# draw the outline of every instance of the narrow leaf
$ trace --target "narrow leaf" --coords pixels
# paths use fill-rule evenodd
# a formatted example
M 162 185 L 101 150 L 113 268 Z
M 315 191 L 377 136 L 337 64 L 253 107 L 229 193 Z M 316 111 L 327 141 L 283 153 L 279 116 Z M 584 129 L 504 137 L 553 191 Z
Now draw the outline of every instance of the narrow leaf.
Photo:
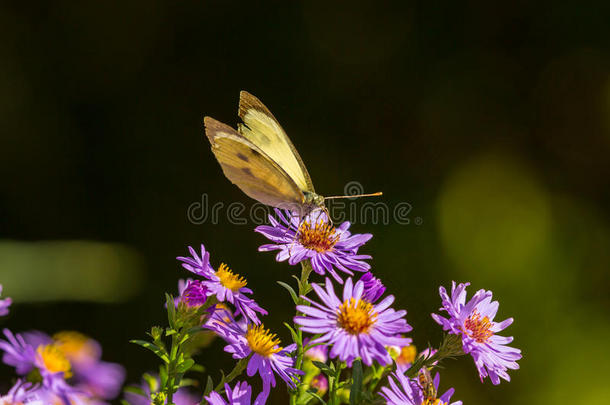
M 294 290 L 291 286 L 283 282 L 279 281 L 277 281 L 278 284 L 287 290 L 290 294 L 294 303 L 298 305 L 299 304 L 299 300 L 298 296 Z
M 184 362 L 180 363 L 177 367 L 177 371 L 180 373 L 186 373 L 194 364 L 194 360 L 192 359 L 186 359 Z
M 360 359 L 354 361 L 352 368 L 352 385 L 350 391 L 350 395 L 349 399 L 350 401 L 350 405 L 358 405 L 361 401 L 363 374 L 362 363 Z
M 147 341 L 141 340 L 131 340 L 130 342 L 141 346 L 153 352 L 154 353 L 166 363 L 169 363 L 169 359 L 167 354 L 164 349 L 157 346 Z

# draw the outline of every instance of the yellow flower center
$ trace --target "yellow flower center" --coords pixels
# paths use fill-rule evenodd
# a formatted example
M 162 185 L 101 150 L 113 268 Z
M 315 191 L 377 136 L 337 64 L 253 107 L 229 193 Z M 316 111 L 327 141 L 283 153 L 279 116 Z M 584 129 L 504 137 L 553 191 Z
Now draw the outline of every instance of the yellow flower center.
M 280 351 L 282 347 L 279 347 L 280 341 L 275 334 L 273 334 L 262 325 L 249 325 L 246 334 L 246 338 L 249 346 L 252 351 L 264 357 L 268 357 Z
M 305 221 L 299 226 L 298 239 L 300 244 L 306 248 L 320 252 L 326 252 L 332 249 L 339 239 L 339 235 L 336 235 L 336 229 L 331 224 L 327 223 L 322 219 L 321 219 L 312 227 L 309 223 Z
M 375 324 L 378 315 L 374 310 L 373 305 L 363 300 L 356 300 L 353 298 L 348 299 L 339 307 L 338 314 L 338 325 L 352 335 L 356 335 L 364 333 L 368 333 L 369 329 Z
M 464 323 L 464 332 L 469 336 L 474 339 L 479 343 L 484 343 L 494 334 L 490 329 L 492 325 L 490 321 L 487 316 L 481 318 L 479 313 L 476 310 Z
M 434 398 L 426 398 L 422 403 L 422 405 L 446 405 L 446 403 L 441 401 L 440 399 Z
M 401 351 L 399 355 L 396 359 L 396 362 L 401 365 L 410 364 L 414 362 L 417 352 L 416 347 L 413 345 L 409 345 L 401 348 Z
M 231 290 L 231 291 L 236 292 L 247 285 L 247 281 L 242 277 L 238 274 L 234 274 L 226 264 L 222 263 L 219 268 L 215 273 L 224 287 Z
M 44 365 L 45 369 L 51 373 L 63 372 L 66 379 L 71 377 L 71 364 L 62 351 L 54 344 L 49 344 L 45 345 L 42 345 L 37 348 L 37 353 L 40 357 Z
M 91 340 L 86 336 L 76 331 L 64 331 L 54 334 L 53 339 L 56 347 L 58 347 L 64 354 L 67 358 L 73 361 L 86 361 L 92 359 L 97 355 L 95 346 Z

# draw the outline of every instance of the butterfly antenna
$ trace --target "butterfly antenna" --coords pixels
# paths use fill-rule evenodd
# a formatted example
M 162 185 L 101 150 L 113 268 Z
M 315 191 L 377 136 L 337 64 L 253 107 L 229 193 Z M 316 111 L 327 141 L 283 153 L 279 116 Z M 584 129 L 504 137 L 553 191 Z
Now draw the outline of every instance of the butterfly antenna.
M 383 195 L 383 193 L 381 192 L 375 192 L 377 193 L 364 194 L 348 195 L 338 196 L 334 196 L 324 197 L 324 200 L 335 199 L 351 198 L 370 197 L 374 197 Z

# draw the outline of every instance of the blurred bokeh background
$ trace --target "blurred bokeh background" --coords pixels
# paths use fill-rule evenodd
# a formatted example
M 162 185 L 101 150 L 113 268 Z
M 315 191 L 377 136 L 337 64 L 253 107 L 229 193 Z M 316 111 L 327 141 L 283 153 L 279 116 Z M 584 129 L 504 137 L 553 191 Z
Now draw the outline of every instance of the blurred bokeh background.
M 610 257 L 610 6 L 604 1 L 527 2 L 322 2 L 142 1 L 91 2 L 2 2 L 0 9 L 0 281 L 16 303 L 3 325 L 16 331 L 78 329 L 102 342 L 105 360 L 122 362 L 128 369 L 128 382 L 137 382 L 141 373 L 156 368 L 155 358 L 127 340 L 142 337 L 153 324 L 164 324 L 163 292 L 174 292 L 178 278 L 188 275 L 175 262 L 188 245 L 207 244 L 214 264 L 225 261 L 247 278 L 260 304 L 271 311 L 266 323 L 288 338 L 280 322 L 292 315 L 289 298 L 273 281 L 286 280 L 297 270 L 256 249 L 265 240 L 248 225 L 231 224 L 222 214 L 218 223 L 188 221 L 187 209 L 207 194 L 209 203 L 252 202 L 224 178 L 201 131 L 204 114 L 235 125 L 239 89 L 247 89 L 268 105 L 297 146 L 321 195 L 341 194 L 347 182 L 359 181 L 367 191 L 384 191 L 383 201 L 392 207 L 403 201 L 412 205 L 410 224 L 354 224 L 353 230 L 376 235 L 361 251 L 374 255 L 373 268 L 397 297 L 397 305 L 408 309 L 416 345 L 437 344 L 442 334 L 428 314 L 439 307 L 438 285 L 470 280 L 473 289 L 490 288 L 500 302 L 499 318 L 514 316 L 516 323 L 507 330 L 524 353 L 520 371 L 511 373 L 513 381 L 499 386 L 480 383 L 470 357 L 447 363 L 441 385 L 456 387 L 455 397 L 467 404 L 598 404 L 610 399 L 609 261 Z M 217 341 L 201 357 L 207 366 L 231 367 L 232 361 Z M 273 403 L 285 403 L 283 388 L 273 395 Z M 12 372 L 1 366 L 0 379 L 5 382 Z

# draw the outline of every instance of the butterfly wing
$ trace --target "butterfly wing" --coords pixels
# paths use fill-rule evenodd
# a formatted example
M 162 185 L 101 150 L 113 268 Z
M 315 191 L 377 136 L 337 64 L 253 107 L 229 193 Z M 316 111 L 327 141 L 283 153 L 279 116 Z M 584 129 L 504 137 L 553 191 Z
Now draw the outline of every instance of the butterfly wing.
M 258 146 L 265 154 L 279 165 L 285 171 L 302 191 L 315 192 L 311 179 L 301 158 L 290 140 L 276 119 L 258 98 L 245 91 L 240 91 L 239 116 L 244 123 L 238 125 L 238 130 L 241 135 L 252 143 Z
M 205 130 L 216 158 L 220 164 L 225 175 L 228 179 L 250 197 L 264 204 L 275 207 L 292 209 L 302 206 L 304 199 L 303 193 L 289 175 L 261 149 L 229 126 L 209 117 L 204 117 Z

